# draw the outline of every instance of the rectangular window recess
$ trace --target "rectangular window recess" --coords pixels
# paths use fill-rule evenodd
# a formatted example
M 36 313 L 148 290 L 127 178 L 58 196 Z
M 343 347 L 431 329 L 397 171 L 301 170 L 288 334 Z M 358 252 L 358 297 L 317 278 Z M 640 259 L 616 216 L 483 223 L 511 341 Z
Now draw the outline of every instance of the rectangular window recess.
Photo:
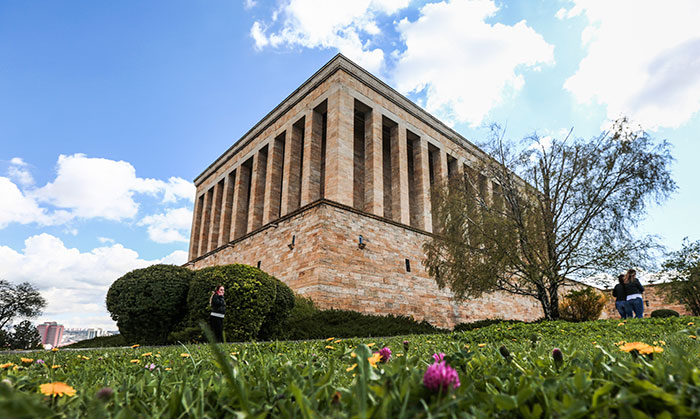
M 257 264 L 257 268 L 260 269 L 261 265 L 261 261 L 258 261 Z
M 405 264 L 406 270 L 407 272 L 411 272 L 410 262 L 409 259 L 405 259 Z

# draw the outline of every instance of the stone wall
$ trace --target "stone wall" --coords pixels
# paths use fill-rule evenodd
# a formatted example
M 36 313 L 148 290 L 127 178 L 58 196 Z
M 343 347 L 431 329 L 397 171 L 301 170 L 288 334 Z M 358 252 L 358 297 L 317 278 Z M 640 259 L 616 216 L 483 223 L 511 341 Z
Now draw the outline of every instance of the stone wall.
M 430 236 L 419 230 L 366 214 L 329 201 L 318 201 L 282 219 L 273 226 L 267 226 L 235 241 L 231 245 L 192 263 L 194 269 L 222 264 L 241 263 L 257 266 L 285 282 L 298 293 L 311 298 L 320 308 L 341 308 L 365 313 L 385 315 L 389 314 L 413 316 L 416 320 L 425 320 L 439 327 L 452 327 L 459 323 L 491 318 L 535 320 L 543 316 L 539 303 L 531 298 L 497 292 L 460 302 L 455 300 L 448 289 L 439 290 L 434 279 L 430 278 L 421 263 L 423 258 L 422 243 Z M 365 248 L 359 249 L 359 235 L 363 236 Z M 293 238 L 294 246 L 289 248 Z

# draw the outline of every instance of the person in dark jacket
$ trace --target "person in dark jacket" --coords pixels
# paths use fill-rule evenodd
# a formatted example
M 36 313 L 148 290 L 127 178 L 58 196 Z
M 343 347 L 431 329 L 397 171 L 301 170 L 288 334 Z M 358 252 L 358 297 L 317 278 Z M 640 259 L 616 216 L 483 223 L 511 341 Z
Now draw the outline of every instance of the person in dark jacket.
M 218 342 L 223 342 L 223 330 L 225 311 L 226 311 L 224 295 L 225 290 L 223 285 L 218 285 L 214 291 L 213 291 L 209 301 L 212 309 L 210 316 L 210 325 L 217 341 Z
M 624 283 L 624 279 L 625 275 L 618 275 L 618 282 L 613 289 L 612 293 L 615 298 L 615 304 L 616 308 L 620 315 L 622 319 L 629 318 L 633 317 L 633 312 L 626 300 L 627 295 L 625 291 Z
M 642 294 L 644 292 L 644 288 L 636 277 L 636 271 L 633 269 L 629 269 L 624 278 L 624 288 L 626 295 L 626 299 L 636 318 L 643 318 L 644 304 Z

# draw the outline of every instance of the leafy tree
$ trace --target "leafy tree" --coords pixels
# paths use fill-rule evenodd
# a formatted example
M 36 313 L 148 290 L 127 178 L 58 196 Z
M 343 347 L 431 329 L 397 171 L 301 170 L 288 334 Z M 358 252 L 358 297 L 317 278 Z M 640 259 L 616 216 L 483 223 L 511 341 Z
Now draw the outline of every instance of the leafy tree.
M 167 342 L 167 337 L 184 317 L 186 313 L 187 295 L 190 283 L 194 273 L 186 268 L 170 265 L 154 265 L 146 268 L 134 270 L 117 279 L 109 288 L 106 298 L 106 306 L 111 315 L 112 319 L 116 321 L 121 334 L 128 343 L 161 344 Z
M 9 345 L 14 349 L 38 349 L 42 347 L 41 342 L 41 337 L 36 327 L 28 320 L 24 320 L 14 327 L 14 331 L 11 335 L 10 340 L 11 344 Z
M 673 253 L 663 264 L 663 272 L 670 282 L 660 284 L 660 288 L 665 295 L 667 302 L 678 302 L 682 304 L 695 316 L 700 316 L 700 240 L 693 243 L 684 240 L 681 250 Z
M 0 329 L 16 317 L 33 318 L 39 316 L 46 306 L 46 302 L 39 292 L 34 286 L 27 282 L 14 285 L 5 280 L 0 280 Z
M 495 290 L 533 297 L 539 301 L 546 319 L 559 319 L 559 288 L 570 278 L 580 278 L 597 272 L 644 265 L 650 252 L 657 247 L 652 237 L 634 238 L 632 229 L 644 215 L 648 204 L 666 199 L 676 187 L 668 169 L 672 159 L 667 141 L 657 143 L 645 132 L 632 130 L 626 119 L 616 121 L 611 130 L 587 141 L 566 136 L 563 140 L 553 139 L 547 147 L 536 134 L 525 139 L 530 145 L 517 150 L 515 145 L 504 142 L 501 130 L 496 127 L 491 137 L 483 147 L 493 158 L 465 168 L 463 177 L 454 177 L 446 184 L 435 188 L 433 207 L 440 228 L 435 236 L 424 244 L 425 265 L 440 287 L 448 286 L 458 298 L 473 297 Z

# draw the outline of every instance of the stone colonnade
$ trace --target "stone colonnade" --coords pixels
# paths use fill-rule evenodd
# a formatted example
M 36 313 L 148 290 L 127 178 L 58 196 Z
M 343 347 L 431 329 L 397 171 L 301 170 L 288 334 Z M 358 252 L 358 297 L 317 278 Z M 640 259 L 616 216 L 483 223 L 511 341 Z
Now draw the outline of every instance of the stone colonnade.
M 431 209 L 432 185 L 455 175 L 461 176 L 467 167 L 465 158 L 449 154 L 442 143 L 400 120 L 388 111 L 343 87 L 330 91 L 320 104 L 303 112 L 269 138 L 256 138 L 257 146 L 252 154 L 240 159 L 225 174 L 199 184 L 195 204 L 189 255 L 189 260 L 193 260 L 319 199 L 326 199 L 431 233 L 436 225 Z

